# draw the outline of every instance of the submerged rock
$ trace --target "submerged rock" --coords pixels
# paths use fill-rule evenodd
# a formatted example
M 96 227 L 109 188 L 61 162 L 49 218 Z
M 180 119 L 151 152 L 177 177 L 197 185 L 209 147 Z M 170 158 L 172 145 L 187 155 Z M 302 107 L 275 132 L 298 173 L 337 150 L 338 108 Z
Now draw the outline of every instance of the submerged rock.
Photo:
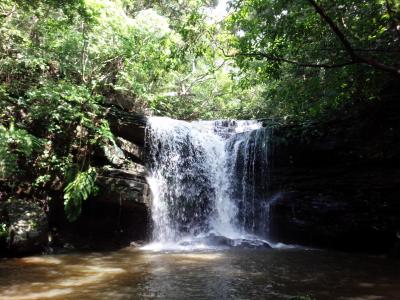
M 134 248 L 138 248 L 144 246 L 145 242 L 146 241 L 139 240 L 138 241 L 134 241 L 130 242 L 129 246 Z
M 256 240 L 245 239 L 241 239 L 239 240 L 234 240 L 235 244 L 234 247 L 241 248 L 262 249 L 268 249 L 272 248 L 266 241 L 255 239 Z
M 187 246 L 199 244 L 204 244 L 208 246 L 215 247 L 235 248 L 256 249 L 267 249 L 272 248 L 266 241 L 258 239 L 231 239 L 227 237 L 213 234 L 209 234 L 208 236 L 194 239 L 190 241 L 186 241 L 179 244 L 182 246 Z
M 203 239 L 203 242 L 208 245 L 212 246 L 221 247 L 233 247 L 234 245 L 233 240 L 223 236 L 219 236 L 212 234 Z

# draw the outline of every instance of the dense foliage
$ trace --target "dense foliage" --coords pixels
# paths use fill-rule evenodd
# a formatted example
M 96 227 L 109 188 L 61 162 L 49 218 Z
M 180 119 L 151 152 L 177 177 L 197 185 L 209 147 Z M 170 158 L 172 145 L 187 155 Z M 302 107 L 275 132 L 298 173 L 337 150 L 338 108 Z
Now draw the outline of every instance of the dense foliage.
M 334 115 L 353 102 L 366 101 L 375 101 L 389 83 L 400 78 L 400 3 L 395 0 L 346 0 L 324 1 L 305 0 L 297 1 L 273 0 L 233 0 L 232 5 L 233 12 L 226 24 L 235 36 L 230 40 L 234 48 L 226 51 L 227 55 L 234 57 L 241 71 L 242 83 L 246 85 L 255 85 L 260 84 L 263 88 L 263 96 L 257 105 L 261 108 L 261 116 L 273 116 L 293 118 L 298 120 L 324 118 Z
M 213 76 L 222 76 L 229 82 L 227 76 L 217 72 L 209 42 L 203 35 L 207 17 L 199 12 L 200 7 L 208 4 L 203 1 L 195 1 L 171 3 L 96 0 L 34 1 L 17 1 L 8 0 L 0 2 L 0 196 L 4 202 L 10 195 L 42 201 L 46 206 L 52 194 L 65 189 L 65 206 L 68 217 L 73 221 L 79 212 L 81 204 L 95 188 L 91 157 L 101 146 L 114 143 L 106 117 L 107 105 L 119 105 L 122 109 L 173 115 L 190 118 L 199 114 L 196 108 L 202 99 L 212 101 L 222 96 L 216 95 L 219 86 L 210 83 Z M 202 85 L 210 89 L 198 88 Z M 225 83 L 221 89 L 226 89 Z
M 182 119 L 243 118 L 277 117 L 290 120 L 315 120 L 347 111 L 350 104 L 378 100 L 386 84 L 398 80 L 400 55 L 400 3 L 395 0 L 337 0 L 333 1 L 239 0 L 230 1 L 231 11 L 225 20 L 217 22 L 210 19 L 209 11 L 217 1 L 198 0 L 182 1 L 76 0 L 3 0 L 0 4 L 0 202 L 12 196 L 40 200 L 46 206 L 52 195 L 63 192 L 67 216 L 73 221 L 79 214 L 82 202 L 96 189 L 94 181 L 96 174 L 92 161 L 93 153 L 115 143 L 106 116 L 109 105 L 115 105 L 125 110 L 164 115 Z

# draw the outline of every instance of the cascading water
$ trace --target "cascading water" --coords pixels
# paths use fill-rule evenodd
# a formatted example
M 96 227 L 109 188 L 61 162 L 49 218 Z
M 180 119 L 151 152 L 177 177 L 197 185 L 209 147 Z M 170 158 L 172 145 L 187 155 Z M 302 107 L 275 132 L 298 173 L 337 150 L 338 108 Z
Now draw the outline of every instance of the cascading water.
M 259 128 L 259 129 L 237 134 L 228 139 L 226 143 L 226 151 L 231 157 L 227 160 L 228 170 L 228 174 L 233 174 L 229 188 L 230 192 L 229 196 L 236 204 L 238 208 L 237 223 L 242 232 L 248 232 L 263 237 L 267 237 L 269 230 L 269 202 L 267 196 L 267 191 L 269 179 L 268 167 L 269 165 L 268 154 L 270 135 L 270 130 L 266 128 Z
M 150 117 L 146 130 L 146 144 L 149 161 L 150 175 L 148 179 L 153 195 L 152 207 L 153 229 L 153 245 L 164 247 L 172 247 L 179 245 L 207 244 L 207 236 L 222 236 L 231 240 L 256 239 L 255 235 L 265 236 L 268 230 L 268 205 L 265 194 L 266 190 L 268 157 L 268 144 L 269 131 L 256 121 L 209 121 L 185 122 L 162 117 Z

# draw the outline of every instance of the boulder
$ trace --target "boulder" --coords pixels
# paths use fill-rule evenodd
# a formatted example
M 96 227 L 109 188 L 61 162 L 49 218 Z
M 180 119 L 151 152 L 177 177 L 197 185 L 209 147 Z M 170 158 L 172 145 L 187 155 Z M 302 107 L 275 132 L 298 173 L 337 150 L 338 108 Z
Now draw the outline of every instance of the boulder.
M 121 137 L 139 146 L 140 147 L 144 147 L 145 137 L 145 130 L 147 119 L 144 115 L 136 113 L 124 111 L 115 107 L 111 107 L 108 111 L 107 118 L 109 121 L 111 130 L 115 136 Z
M 128 156 L 132 161 L 137 162 L 142 162 L 143 156 L 142 158 L 143 153 L 143 149 L 137 145 L 123 138 L 119 137 L 117 137 L 116 141 L 118 146 L 120 147 L 127 157 Z
M 137 206 L 137 204 L 142 204 L 148 207 L 150 206 L 150 201 L 151 197 L 150 190 L 145 178 L 146 173 L 146 169 L 141 165 L 131 162 L 129 170 L 110 168 L 104 168 L 98 176 L 98 181 L 97 181 L 101 191 L 95 199 L 99 202 L 114 202 L 123 207 L 130 206 Z
M 107 144 L 109 145 L 105 145 L 102 147 L 104 155 L 108 162 L 115 166 L 121 166 L 126 162 L 126 158 L 123 151 L 116 145 L 114 144 Z
M 257 239 L 252 240 L 250 239 L 240 239 L 234 241 L 234 247 L 236 248 L 255 249 L 270 249 L 272 248 L 266 241 Z
M 223 247 L 232 247 L 233 245 L 233 240 L 228 238 L 224 236 L 219 236 L 212 234 L 210 234 L 210 235 L 200 240 L 204 243 L 210 246 Z
M 47 246 L 48 236 L 48 224 L 47 217 L 43 209 L 36 203 L 21 199 L 10 200 L 7 206 L 7 213 L 9 225 L 8 229 L 9 233 L 8 238 L 8 245 L 9 251 L 19 255 L 33 253 L 41 251 Z
M 214 247 L 242 248 L 245 249 L 268 249 L 272 247 L 265 241 L 258 239 L 233 239 L 220 235 L 216 235 L 212 233 L 204 237 L 200 237 L 190 241 L 185 241 L 180 244 L 183 246 L 188 246 L 196 244 L 201 243 Z

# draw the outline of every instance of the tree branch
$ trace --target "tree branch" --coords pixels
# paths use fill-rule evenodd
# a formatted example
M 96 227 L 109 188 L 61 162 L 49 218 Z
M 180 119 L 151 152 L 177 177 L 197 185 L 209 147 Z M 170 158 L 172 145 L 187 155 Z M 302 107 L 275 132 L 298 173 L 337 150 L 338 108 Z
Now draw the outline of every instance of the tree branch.
M 303 67 L 332 69 L 330 68 L 338 68 L 350 65 L 359 64 L 364 64 L 386 72 L 392 73 L 392 74 L 400 78 L 400 66 L 392 66 L 382 63 L 371 57 L 365 57 L 356 52 L 368 52 L 379 51 L 374 49 L 357 49 L 353 48 L 350 42 L 345 35 L 330 17 L 328 16 L 323 8 L 317 4 L 315 0 L 307 0 L 313 6 L 315 10 L 328 25 L 334 34 L 337 36 L 344 48 L 338 51 L 346 51 L 350 58 L 350 61 L 333 64 L 313 63 L 305 62 L 301 62 L 277 56 L 263 52 L 237 53 L 232 55 L 225 53 L 224 49 L 220 48 L 220 49 L 225 57 L 236 57 L 240 56 L 262 58 L 277 62 L 283 62 Z
M 354 51 L 350 43 L 342 32 L 329 16 L 325 13 L 324 9 L 317 4 L 314 0 L 308 0 L 310 4 L 314 7 L 315 10 L 321 17 L 329 26 L 339 39 L 353 61 L 358 61 L 359 59 L 355 52 Z
M 265 58 L 269 60 L 279 62 L 283 62 L 303 67 L 318 68 L 330 69 L 333 68 L 339 68 L 344 66 L 356 64 L 356 62 L 352 61 L 344 62 L 336 64 L 317 64 L 305 62 L 300 62 L 287 59 L 282 57 L 278 57 L 267 53 L 261 52 L 239 53 L 231 55 L 230 54 L 226 54 L 224 50 L 222 48 L 221 50 L 225 57 L 237 57 L 239 56 Z
M 398 27 L 399 20 L 396 16 L 395 12 L 392 9 L 389 0 L 386 0 L 385 3 L 387 12 L 388 12 L 390 19 L 391 19 L 392 25 L 398 36 L 398 38 L 400 38 L 400 34 L 399 25 Z
M 343 33 L 330 17 L 326 14 L 323 8 L 317 4 L 315 0 L 307 0 L 313 6 L 315 10 L 325 22 L 326 22 L 333 32 L 338 38 L 343 45 L 345 49 L 350 57 L 353 63 L 366 64 L 375 68 L 381 70 L 388 72 L 400 77 L 400 69 L 393 66 L 389 66 L 379 62 L 372 58 L 367 58 L 363 57 L 356 53 L 352 46 Z
M 389 54 L 394 53 L 400 53 L 400 49 L 378 49 L 380 48 L 369 49 L 353 48 L 355 52 L 369 52 L 373 53 L 373 52 Z M 346 51 L 345 49 L 323 48 L 318 48 L 318 51 L 334 51 L 341 52 Z
M 12 17 L 12 16 L 16 10 L 16 4 L 14 4 L 12 8 L 9 12 L 4 12 L 1 16 L 5 18 Z

